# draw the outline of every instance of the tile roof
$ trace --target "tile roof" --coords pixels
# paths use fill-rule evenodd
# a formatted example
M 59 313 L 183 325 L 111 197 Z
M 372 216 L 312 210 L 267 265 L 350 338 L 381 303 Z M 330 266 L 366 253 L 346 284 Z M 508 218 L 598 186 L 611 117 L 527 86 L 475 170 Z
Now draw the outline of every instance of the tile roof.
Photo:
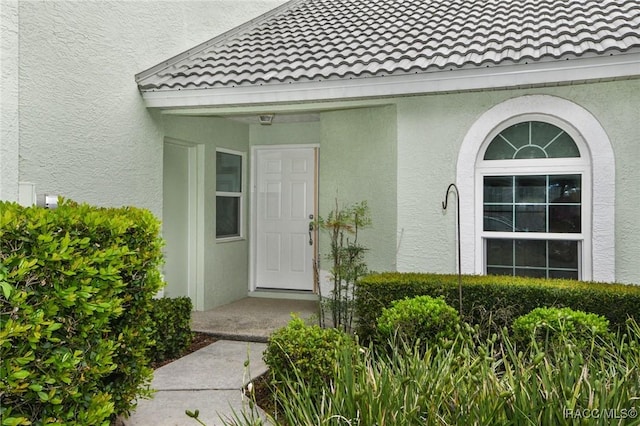
M 193 89 L 208 89 L 279 84 L 428 73 L 440 71 L 557 61 L 640 52 L 640 0 L 293 0 L 261 17 L 137 75 L 138 86 L 142 92 Z

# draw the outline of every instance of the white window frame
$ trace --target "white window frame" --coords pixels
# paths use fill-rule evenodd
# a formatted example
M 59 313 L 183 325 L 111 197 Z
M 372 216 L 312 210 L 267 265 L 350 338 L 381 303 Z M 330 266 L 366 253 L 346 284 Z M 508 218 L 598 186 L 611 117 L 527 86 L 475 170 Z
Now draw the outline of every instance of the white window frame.
M 489 136 L 480 149 L 476 166 L 476 197 L 478 201 L 476 220 L 477 238 L 476 245 L 481 248 L 479 262 L 481 266 L 481 273 L 485 274 L 487 269 L 486 246 L 486 239 L 547 240 L 571 240 L 578 241 L 578 279 L 585 279 L 585 275 L 590 278 L 590 274 L 584 272 L 592 270 L 591 259 L 591 171 L 587 148 L 581 137 L 573 129 L 551 117 L 544 117 L 537 114 L 521 116 L 516 119 L 507 120 L 502 127 L 496 129 L 495 135 Z M 532 176 L 535 175 L 581 175 L 581 233 L 520 232 L 500 232 L 484 230 L 484 176 Z M 576 158 L 495 160 L 483 160 L 484 154 L 494 137 L 503 130 L 514 124 L 530 121 L 542 121 L 555 125 L 569 134 L 578 147 L 581 156 Z
M 239 198 L 239 222 L 238 226 L 239 230 L 239 235 L 218 237 L 216 232 L 216 242 L 220 243 L 238 241 L 245 239 L 245 222 L 246 218 L 245 209 L 247 171 L 246 164 L 246 152 L 237 151 L 224 148 L 216 148 L 216 158 L 218 152 L 238 156 L 241 158 L 241 192 L 234 192 L 216 191 L 216 207 L 217 205 L 217 197 L 230 197 Z M 216 169 L 216 186 L 218 174 Z M 217 212 L 216 214 L 216 222 L 217 220 Z
M 524 121 L 545 121 L 556 125 L 569 132 L 581 151 L 582 159 L 547 159 L 544 174 L 553 174 L 555 169 L 564 173 L 584 173 L 586 165 L 591 178 L 583 178 L 583 198 L 587 196 L 590 213 L 585 212 L 583 217 L 589 217 L 587 227 L 583 229 L 583 237 L 591 243 L 583 247 L 581 279 L 606 282 L 615 282 L 615 159 L 609 138 L 599 122 L 588 110 L 568 100 L 548 95 L 528 95 L 507 100 L 493 107 L 480 116 L 467 132 L 463 140 L 458 157 L 456 176 L 456 181 L 460 195 L 461 229 L 461 264 L 463 274 L 482 274 L 484 270 L 484 251 L 482 236 L 482 221 L 483 211 L 481 190 L 478 186 L 478 181 L 483 175 L 477 170 L 485 151 L 486 145 L 502 130 L 512 124 Z M 523 166 L 517 174 L 541 174 L 535 163 Z M 587 162 L 578 165 L 574 160 Z M 508 161 L 534 161 L 530 160 L 503 160 Z

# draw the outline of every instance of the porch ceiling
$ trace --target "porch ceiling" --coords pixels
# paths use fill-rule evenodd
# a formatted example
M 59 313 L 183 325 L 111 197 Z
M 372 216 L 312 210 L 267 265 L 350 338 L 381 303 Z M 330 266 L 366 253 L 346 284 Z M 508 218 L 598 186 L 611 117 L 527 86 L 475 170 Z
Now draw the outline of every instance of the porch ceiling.
M 165 107 L 242 105 L 401 95 L 434 92 L 531 85 L 580 80 L 626 78 L 640 74 L 640 3 L 636 0 L 490 0 L 484 1 L 462 0 L 293 0 L 261 17 L 138 74 L 135 78 L 148 106 Z

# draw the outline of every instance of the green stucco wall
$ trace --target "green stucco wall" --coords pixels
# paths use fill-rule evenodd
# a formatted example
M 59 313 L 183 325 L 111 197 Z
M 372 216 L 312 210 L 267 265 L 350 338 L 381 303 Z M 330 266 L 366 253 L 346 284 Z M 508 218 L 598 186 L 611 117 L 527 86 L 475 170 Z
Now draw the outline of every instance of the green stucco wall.
M 248 290 L 249 240 L 216 244 L 215 236 L 215 148 L 222 147 L 248 152 L 248 173 L 251 165 L 250 147 L 260 145 L 319 144 L 319 215 L 325 215 L 334 207 L 336 197 L 342 205 L 366 200 L 371 208 L 373 227 L 360 233 L 361 242 L 370 249 L 366 260 L 371 270 L 456 272 L 455 209 L 443 213 L 442 204 L 447 186 L 456 180 L 457 160 L 463 138 L 476 120 L 489 109 L 509 99 L 532 94 L 543 94 L 566 99 L 586 109 L 598 120 L 610 138 L 616 161 L 616 281 L 640 284 L 640 222 L 636 218 L 636 206 L 640 204 L 640 124 L 639 108 L 640 81 L 633 80 L 574 86 L 410 97 L 375 102 L 373 106 L 320 112 L 320 121 L 275 124 L 271 126 L 250 125 L 214 117 L 164 117 L 165 136 L 204 145 L 206 149 L 205 286 L 205 309 L 246 296 Z M 322 256 L 328 252 L 328 237 L 322 234 L 320 248 Z M 326 273 L 330 266 L 323 257 L 321 269 Z M 249 190 L 245 207 L 250 205 Z M 452 209 L 456 200 L 451 196 Z
M 615 252 L 616 260 L 616 281 L 627 283 L 640 284 L 640 220 L 638 216 L 638 208 L 640 204 L 640 80 L 604 83 L 592 87 L 578 86 L 559 91 L 559 96 L 566 96 L 583 106 L 596 117 L 605 129 L 612 143 L 616 164 L 616 201 L 615 210 L 616 234 L 615 238 L 616 244 Z
M 165 136 L 194 144 L 203 144 L 205 148 L 204 205 L 204 309 L 210 309 L 246 296 L 248 287 L 249 242 L 247 238 L 240 241 L 217 242 L 215 237 L 216 223 L 215 193 L 216 189 L 216 148 L 224 148 L 249 153 L 249 125 L 219 118 L 210 117 L 204 118 L 168 116 L 164 119 Z M 249 200 L 247 195 L 245 203 L 245 237 L 248 236 L 248 228 Z M 247 169 L 245 176 L 249 176 Z
M 456 180 L 456 162 L 462 140 L 470 126 L 486 111 L 497 104 L 511 98 L 532 94 L 544 94 L 567 99 L 587 109 L 599 121 L 611 140 L 616 160 L 616 282 L 640 283 L 640 222 L 637 218 L 637 207 L 640 202 L 640 106 L 640 79 L 559 87 L 436 95 L 397 99 L 398 127 L 398 232 L 402 234 L 399 247 L 398 269 L 409 271 L 456 272 L 455 229 L 455 210 L 444 214 L 441 206 L 447 186 Z
M 325 216 L 334 208 L 336 197 L 343 205 L 365 200 L 370 204 L 374 227 L 360 233 L 361 242 L 370 249 L 367 255 L 367 262 L 370 268 L 376 270 L 395 270 L 396 210 L 396 117 L 395 108 L 391 106 L 380 107 L 353 109 L 320 113 L 320 121 L 274 124 L 270 126 L 250 125 L 251 145 L 319 144 L 319 214 Z M 329 266 L 324 257 L 328 252 L 327 235 L 321 235 L 320 251 L 322 258 L 322 269 L 327 270 Z
M 251 124 L 250 129 L 250 137 L 251 145 L 309 144 L 318 144 L 320 141 L 320 121 L 312 121 L 310 122 L 284 123 L 268 125 Z
M 336 199 L 343 205 L 366 200 L 370 207 L 373 224 L 372 228 L 363 231 L 359 236 L 361 243 L 370 249 L 366 256 L 367 264 L 371 270 L 385 271 L 395 269 L 396 235 L 396 188 L 397 184 L 396 169 L 396 109 L 392 106 L 335 111 L 321 114 L 320 181 L 319 207 L 321 216 L 325 216 L 334 208 Z M 325 235 L 321 240 L 321 252 L 327 253 L 327 240 Z M 321 269 L 327 270 L 329 266 L 326 260 Z

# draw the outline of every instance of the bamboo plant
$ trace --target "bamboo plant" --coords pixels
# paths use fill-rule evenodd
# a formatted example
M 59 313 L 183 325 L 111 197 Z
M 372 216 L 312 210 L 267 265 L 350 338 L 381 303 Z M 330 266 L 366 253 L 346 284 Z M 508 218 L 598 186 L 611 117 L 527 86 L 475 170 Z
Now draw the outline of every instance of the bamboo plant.
M 332 325 L 347 332 L 351 332 L 353 320 L 353 289 L 358 279 L 369 271 L 363 257 L 368 249 L 358 242 L 359 231 L 370 226 L 371 222 L 369 208 L 365 200 L 351 205 L 341 207 L 336 199 L 334 209 L 324 218 L 320 217 L 312 224 L 315 228 L 328 233 L 330 239 L 329 252 L 325 258 L 331 262 L 330 272 L 332 289 L 330 297 L 323 299 L 322 292 L 319 293 L 322 305 L 328 305 L 331 313 Z M 317 289 L 321 288 L 319 281 L 319 262 L 316 258 L 314 269 Z M 322 327 L 326 326 L 324 314 L 324 306 L 321 306 L 319 320 Z

